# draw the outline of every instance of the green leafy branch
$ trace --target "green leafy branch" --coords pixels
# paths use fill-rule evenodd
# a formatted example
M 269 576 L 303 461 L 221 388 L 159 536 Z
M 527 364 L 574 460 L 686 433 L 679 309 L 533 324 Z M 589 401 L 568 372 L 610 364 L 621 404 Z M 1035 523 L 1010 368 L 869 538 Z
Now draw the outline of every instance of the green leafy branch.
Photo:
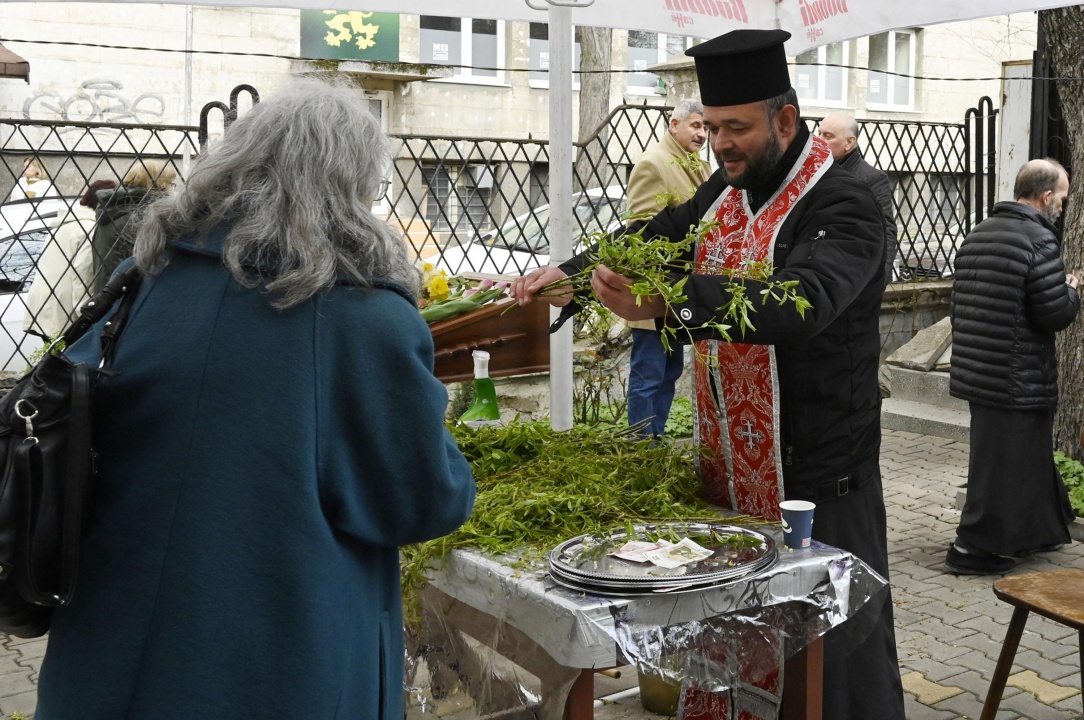
M 687 152 L 684 157 L 675 158 L 672 162 L 680 167 L 695 173 L 699 173 L 705 165 L 705 161 L 698 153 L 692 152 Z
M 697 242 L 720 225 L 715 221 L 702 221 L 683 238 L 675 241 L 661 236 L 645 237 L 646 225 L 620 234 L 594 233 L 590 239 L 593 244 L 588 256 L 588 262 L 580 272 L 544 286 L 539 294 L 543 296 L 561 295 L 571 290 L 580 295 L 582 307 L 607 312 L 591 291 L 591 276 L 601 264 L 633 280 L 630 289 L 639 307 L 647 299 L 658 297 L 663 302 L 670 317 L 661 330 L 662 343 L 669 351 L 679 332 L 692 338 L 695 331 L 709 329 L 728 342 L 735 342 L 730 331 L 736 327 L 742 337 L 750 330 L 757 330 L 751 318 L 757 307 L 749 293 L 759 290 L 761 304 L 772 302 L 783 305 L 791 302 L 801 318 L 812 306 L 808 299 L 798 293 L 799 282 L 795 280 L 772 280 L 774 269 L 771 261 L 743 261 L 738 269 L 710 267 L 689 261 Z M 713 319 L 700 325 L 688 325 L 675 313 L 669 312 L 672 307 L 689 300 L 684 291 L 689 275 L 700 270 L 724 278 L 729 300 L 717 309 Z
M 706 324 L 714 329 L 729 342 L 734 342 L 728 330 L 736 324 L 742 336 L 749 330 L 756 331 L 756 327 L 752 321 L 751 316 L 756 310 L 756 306 L 748 294 L 749 288 L 747 284 L 750 280 L 762 286 L 759 292 L 763 304 L 773 301 L 781 306 L 789 302 L 793 303 L 800 317 L 804 320 L 806 311 L 812 308 L 811 303 L 797 292 L 799 281 L 795 280 L 782 281 L 770 279 L 774 272 L 774 266 L 770 260 L 758 261 L 744 260 L 738 270 L 714 268 L 712 272 L 726 276 L 729 280 L 726 287 L 731 297 L 728 303 L 718 308 L 719 316 L 731 322 L 712 323 Z M 694 271 L 700 269 L 700 265 L 694 265 Z
M 671 192 L 665 191 L 656 194 L 654 197 L 655 203 L 660 207 L 667 207 L 674 201 L 679 199 L 678 196 Z

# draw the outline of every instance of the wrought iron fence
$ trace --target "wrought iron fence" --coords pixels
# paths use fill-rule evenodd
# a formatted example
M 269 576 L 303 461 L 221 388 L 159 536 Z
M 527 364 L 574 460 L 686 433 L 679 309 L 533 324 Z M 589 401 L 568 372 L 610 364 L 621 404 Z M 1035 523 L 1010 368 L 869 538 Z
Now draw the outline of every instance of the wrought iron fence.
M 45 338 L 59 334 L 59 327 L 110 267 L 91 238 L 95 235 L 95 213 L 78 203 L 92 181 L 103 179 L 118 183 L 138 168 L 158 181 L 175 172 L 178 183 L 187 176 L 188 166 L 211 136 L 207 111 L 200 128 L 177 126 L 0 120 L 0 192 L 4 201 L 0 223 L 0 370 L 20 371 Z M 549 261 L 548 143 L 538 140 L 393 135 L 393 164 L 389 171 L 391 190 L 375 209 L 403 231 L 417 257 L 456 272 L 520 273 Z M 989 118 L 989 130 L 978 145 L 968 123 L 861 122 L 861 140 L 867 159 L 894 180 L 900 243 L 896 262 L 902 276 L 930 277 L 950 273 L 955 247 L 993 199 L 984 196 L 982 178 L 992 178 L 992 108 L 975 111 L 975 126 Z M 665 134 L 670 108 L 626 104 L 615 109 L 597 131 L 576 147 L 574 213 L 576 238 L 620 226 L 629 174 L 641 155 Z M 37 160 L 46 179 L 20 183 L 25 161 Z M 229 107 L 219 103 L 223 129 L 236 117 L 236 91 Z M 244 87 L 256 102 L 255 90 Z
M 548 261 L 548 146 L 543 141 L 403 136 L 396 166 L 392 206 L 389 213 L 411 240 L 418 255 L 453 272 L 521 273 Z M 905 280 L 951 276 L 956 247 L 993 202 L 993 123 L 996 112 L 986 97 L 962 124 L 859 120 L 860 142 L 867 160 L 887 173 L 893 188 L 898 234 L 894 279 Z M 628 178 L 634 164 L 666 131 L 669 107 L 627 105 L 616 108 L 594 135 L 577 145 L 574 175 L 577 192 L 573 200 L 577 239 L 620 224 Z M 806 119 L 814 132 L 819 120 Z
M 149 198 L 168 189 L 186 175 L 187 165 L 198 152 L 196 128 L 173 126 L 76 122 L 48 123 L 20 120 L 0 120 L 0 249 L 0 370 L 19 372 L 28 365 L 28 360 L 49 338 L 58 336 L 90 292 L 101 285 L 115 266 L 127 253 L 123 244 L 106 249 L 91 241 L 96 220 L 94 204 L 118 226 L 144 195 Z M 113 188 L 96 186 L 100 193 L 92 193 L 88 187 L 92 181 L 111 181 Z
M 393 135 L 395 145 L 392 190 L 386 209 L 389 219 L 403 230 L 418 256 L 451 272 L 522 273 L 549 261 L 548 145 L 545 141 L 529 140 Z M 668 123 L 666 113 L 657 107 L 627 105 L 616 108 L 588 140 L 578 144 L 574 169 L 574 221 L 579 239 L 595 231 L 618 227 L 625 207 L 625 190 L 632 165 L 660 138 Z

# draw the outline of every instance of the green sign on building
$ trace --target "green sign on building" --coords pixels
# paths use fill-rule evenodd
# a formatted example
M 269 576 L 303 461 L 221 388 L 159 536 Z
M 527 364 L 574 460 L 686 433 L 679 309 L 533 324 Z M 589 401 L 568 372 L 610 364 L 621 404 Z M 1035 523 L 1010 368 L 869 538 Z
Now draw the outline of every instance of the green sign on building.
M 399 61 L 399 15 L 395 13 L 382 13 L 357 11 L 313 10 L 301 10 L 301 55 L 306 58 L 346 60 L 366 60 Z

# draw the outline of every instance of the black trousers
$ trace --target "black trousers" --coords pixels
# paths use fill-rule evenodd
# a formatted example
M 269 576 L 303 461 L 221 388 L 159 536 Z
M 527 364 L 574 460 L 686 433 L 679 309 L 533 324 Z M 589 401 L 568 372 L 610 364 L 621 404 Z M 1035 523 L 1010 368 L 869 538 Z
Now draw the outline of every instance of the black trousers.
M 862 607 L 856 615 L 825 635 L 824 702 L 823 717 L 827 720 L 905 720 L 902 687 L 896 649 L 891 592 L 887 587 Z M 878 467 L 874 475 L 859 488 L 842 497 L 818 502 L 814 515 L 813 539 L 851 552 L 869 565 L 887 580 L 889 576 L 886 529 L 886 516 L 880 472 Z

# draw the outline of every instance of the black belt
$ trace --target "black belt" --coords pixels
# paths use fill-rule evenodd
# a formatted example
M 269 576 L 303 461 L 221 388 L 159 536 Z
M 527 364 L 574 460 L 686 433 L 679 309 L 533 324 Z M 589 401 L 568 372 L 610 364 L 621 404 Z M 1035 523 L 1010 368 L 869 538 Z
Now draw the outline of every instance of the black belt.
M 828 480 L 811 483 L 805 483 L 785 488 L 785 497 L 789 500 L 805 500 L 817 503 L 830 501 L 845 496 L 867 484 L 877 469 L 875 460 L 863 464 L 860 468 L 850 473 Z

